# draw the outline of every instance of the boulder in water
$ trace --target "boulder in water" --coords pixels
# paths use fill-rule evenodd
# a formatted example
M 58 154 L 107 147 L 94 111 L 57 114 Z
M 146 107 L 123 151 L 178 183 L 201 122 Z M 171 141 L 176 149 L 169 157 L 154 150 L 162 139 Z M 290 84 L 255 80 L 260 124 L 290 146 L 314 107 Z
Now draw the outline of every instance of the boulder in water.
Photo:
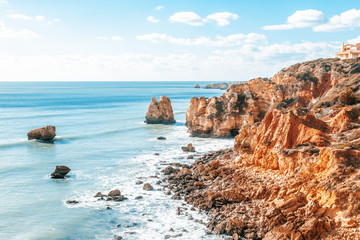
M 188 147 L 182 147 L 182 150 L 185 152 L 195 152 L 195 147 L 192 147 L 194 146 L 190 143 L 186 146 Z
M 149 191 L 153 190 L 153 188 L 149 183 L 145 183 L 143 187 L 143 190 Z
M 28 139 L 28 140 L 35 139 L 45 141 L 52 141 L 56 134 L 55 132 L 56 130 L 55 126 L 48 125 L 48 126 L 41 128 L 34 129 L 27 133 Z
M 51 174 L 51 178 L 57 179 L 62 178 L 64 178 L 66 174 L 67 174 L 72 170 L 66 166 L 56 166 L 56 167 L 55 171 Z

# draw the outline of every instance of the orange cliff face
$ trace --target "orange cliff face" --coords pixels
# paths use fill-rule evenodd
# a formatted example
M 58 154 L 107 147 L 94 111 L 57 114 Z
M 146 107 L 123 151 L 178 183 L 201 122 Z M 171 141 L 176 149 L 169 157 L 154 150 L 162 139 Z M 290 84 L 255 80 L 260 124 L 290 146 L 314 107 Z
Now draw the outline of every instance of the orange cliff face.
M 269 80 L 265 79 L 256 79 L 240 85 L 233 85 L 220 98 L 193 98 L 187 112 L 187 125 L 191 134 L 221 136 L 228 136 L 238 132 L 234 144 L 234 153 L 229 157 L 216 156 L 215 160 L 220 162 L 216 173 L 210 169 L 197 174 L 207 187 L 192 194 L 198 198 L 204 197 L 205 204 L 194 197 L 187 197 L 188 201 L 202 206 L 208 204 L 207 199 L 225 199 L 214 212 L 214 218 L 222 221 L 226 233 L 233 235 L 234 239 L 238 236 L 253 236 L 249 232 L 260 233 L 254 239 L 360 239 L 360 59 L 341 61 L 337 59 L 320 59 L 291 66 L 282 70 Z M 225 201 L 228 191 L 235 196 L 240 194 L 242 198 L 236 203 Z M 240 205 L 249 213 L 247 218 L 237 212 Z M 220 225 L 214 220 L 213 231 L 217 232 Z M 223 219 L 216 217 L 219 211 L 228 217 Z M 203 160 L 205 170 L 207 166 Z
M 299 113 L 308 111 L 308 107 L 316 104 L 321 105 L 321 107 L 334 105 L 338 99 L 331 99 L 331 96 L 337 96 L 337 90 L 343 90 L 343 87 L 339 87 L 360 72 L 360 60 L 353 59 L 353 60 L 342 61 L 338 59 L 321 59 L 294 65 L 283 69 L 269 80 L 264 78 L 259 78 L 251 80 L 243 84 L 237 84 L 230 86 L 226 93 L 219 97 L 214 97 L 207 100 L 203 97 L 199 98 L 192 98 L 186 114 L 186 121 L 189 131 L 192 135 L 223 136 L 235 136 L 243 126 L 256 124 L 262 120 L 266 113 L 275 108 L 280 109 L 288 109 L 293 108 Z M 335 93 L 329 96 L 325 95 L 331 90 Z M 322 98 L 325 102 L 321 102 Z

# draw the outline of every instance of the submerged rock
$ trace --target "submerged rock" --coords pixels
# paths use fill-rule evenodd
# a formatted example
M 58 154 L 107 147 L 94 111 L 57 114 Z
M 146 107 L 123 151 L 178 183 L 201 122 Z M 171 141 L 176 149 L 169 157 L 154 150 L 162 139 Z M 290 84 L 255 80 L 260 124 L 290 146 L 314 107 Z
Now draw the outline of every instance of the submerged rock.
M 66 177 L 64 176 L 66 175 L 72 170 L 66 166 L 56 166 L 56 168 L 52 174 L 51 173 L 51 178 L 58 179 Z
M 158 140 L 166 140 L 166 137 L 161 136 L 156 139 Z
M 48 141 L 52 141 L 56 134 L 55 132 L 56 130 L 55 126 L 48 125 L 48 126 L 41 128 L 34 129 L 27 133 L 28 140 L 36 139 L 37 140 Z
M 77 204 L 80 202 L 76 200 L 67 200 L 67 202 L 65 203 L 72 204 Z
M 175 121 L 170 99 L 166 96 L 161 96 L 159 102 L 158 102 L 154 96 L 152 99 L 152 101 L 149 106 L 145 117 L 146 118 L 145 122 L 149 124 L 169 124 L 177 122 Z

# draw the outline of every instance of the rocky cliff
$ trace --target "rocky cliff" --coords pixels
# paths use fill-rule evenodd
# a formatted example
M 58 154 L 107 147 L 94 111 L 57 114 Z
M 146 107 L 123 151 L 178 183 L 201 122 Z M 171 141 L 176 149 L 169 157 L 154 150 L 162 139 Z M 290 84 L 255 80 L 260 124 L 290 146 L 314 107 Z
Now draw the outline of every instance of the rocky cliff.
M 360 74 L 360 59 L 341 61 L 337 59 L 320 59 L 291 66 L 282 70 L 270 79 L 255 79 L 244 84 L 231 86 L 224 95 L 218 98 L 193 98 L 187 112 L 187 125 L 193 134 L 208 134 L 218 136 L 235 135 L 234 151 L 229 151 L 211 154 L 199 159 L 191 167 L 190 177 L 177 179 L 174 174 L 175 184 L 182 186 L 185 201 L 209 212 L 210 220 L 208 228 L 215 233 L 227 233 L 235 239 L 242 237 L 249 239 L 359 239 L 360 235 Z
M 145 116 L 146 120 L 145 122 L 149 124 L 166 124 L 175 123 L 175 121 L 172 107 L 170 99 L 166 96 L 161 96 L 159 101 L 154 97 L 153 96 L 152 101 L 149 106 Z
M 310 108 L 332 106 L 338 103 L 337 93 L 344 90 L 345 85 L 352 85 L 347 81 L 360 71 L 359 60 L 354 60 L 342 61 L 338 59 L 320 59 L 291 66 L 283 69 L 270 79 L 259 78 L 251 80 L 243 84 L 235 84 L 230 86 L 226 93 L 219 97 L 214 97 L 207 100 L 204 97 L 191 99 L 190 105 L 186 114 L 187 119 L 186 123 L 189 128 L 190 133 L 194 135 L 201 135 L 224 136 L 237 135 L 238 130 L 243 126 L 256 124 L 262 120 L 267 112 L 275 108 L 280 109 L 287 109 L 292 108 L 301 113 L 305 114 Z

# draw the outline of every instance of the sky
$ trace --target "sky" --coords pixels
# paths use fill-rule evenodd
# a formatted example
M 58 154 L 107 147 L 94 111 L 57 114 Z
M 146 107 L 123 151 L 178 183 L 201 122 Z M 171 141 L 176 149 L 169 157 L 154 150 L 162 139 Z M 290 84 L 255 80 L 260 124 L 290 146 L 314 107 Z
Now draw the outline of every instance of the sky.
M 0 81 L 226 81 L 244 81 L 257 77 L 270 77 L 283 68 L 295 63 L 320 58 L 333 57 L 342 43 L 353 43 L 360 42 L 360 7 L 359 0 L 319 0 L 285 1 L 200 0 L 50 0 L 0 0 Z

